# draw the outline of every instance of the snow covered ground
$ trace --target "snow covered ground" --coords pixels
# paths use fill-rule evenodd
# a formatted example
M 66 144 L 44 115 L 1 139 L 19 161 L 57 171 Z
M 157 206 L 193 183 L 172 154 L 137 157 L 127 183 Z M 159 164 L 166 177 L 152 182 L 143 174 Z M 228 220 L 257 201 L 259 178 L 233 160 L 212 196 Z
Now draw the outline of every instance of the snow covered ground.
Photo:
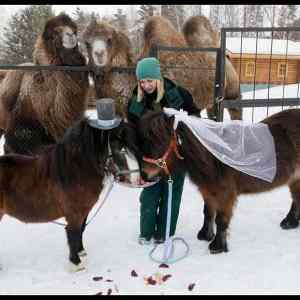
M 139 198 L 140 189 L 133 189 L 118 185 L 114 186 L 110 195 L 100 211 L 87 227 L 84 236 L 84 241 L 87 252 L 87 270 L 76 273 L 67 272 L 68 260 L 68 248 L 64 228 L 53 223 L 37 224 L 24 224 L 8 216 L 3 217 L 0 228 L 0 295 L 11 294 L 80 294 L 91 295 L 99 293 L 105 294 L 148 294 L 163 295 L 182 294 L 192 295 L 215 294 L 300 294 L 299 276 L 300 264 L 298 250 L 300 246 L 300 229 L 285 231 L 280 228 L 279 224 L 289 210 L 291 198 L 287 187 L 282 187 L 271 192 L 240 197 L 231 222 L 228 240 L 229 252 L 215 255 L 209 254 L 207 242 L 197 240 L 196 236 L 203 222 L 203 201 L 201 196 L 187 178 L 186 179 L 176 236 L 184 238 L 189 245 L 191 251 L 187 257 L 166 268 L 159 268 L 159 264 L 152 261 L 148 255 L 153 246 L 142 246 L 137 243 L 139 231 Z M 156 275 L 172 275 L 162 284 L 146 285 L 143 278 Z M 130 275 L 133 270 L 138 274 L 137 278 Z M 244 112 L 245 118 L 251 120 L 251 116 Z M 99 205 L 97 202 L 95 209 L 91 212 L 90 217 Z M 190 290 L 191 283 L 195 287 Z

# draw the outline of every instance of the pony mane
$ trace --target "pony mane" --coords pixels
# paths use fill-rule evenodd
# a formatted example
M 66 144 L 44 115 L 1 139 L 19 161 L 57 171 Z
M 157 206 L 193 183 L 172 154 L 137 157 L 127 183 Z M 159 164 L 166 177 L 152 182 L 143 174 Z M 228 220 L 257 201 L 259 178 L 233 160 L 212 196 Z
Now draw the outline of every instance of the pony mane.
M 80 180 L 80 178 L 86 178 L 104 175 L 104 161 L 100 161 L 104 159 L 106 148 L 103 144 L 107 141 L 108 133 L 104 131 L 92 127 L 87 123 L 87 118 L 83 118 L 82 120 L 76 122 L 74 126 L 70 127 L 62 139 L 57 145 L 54 152 L 55 171 L 54 172 L 56 178 L 60 184 L 64 187 L 68 186 Z
M 184 167 L 192 178 L 197 178 L 196 182 L 215 182 L 222 177 L 223 171 L 224 171 L 223 164 L 216 159 L 200 142 L 183 122 L 179 122 L 176 131 L 177 135 L 180 138 L 181 142 L 179 146 L 180 152 L 184 157 L 183 163 Z M 140 139 L 139 142 L 145 149 L 150 149 L 154 147 L 157 154 L 155 158 L 157 158 L 165 152 L 173 134 L 173 129 L 174 117 L 169 117 L 163 112 L 149 112 L 144 115 L 139 123 L 138 134 Z M 179 161 L 179 164 L 175 166 L 175 169 L 182 168 L 182 164 Z M 155 140 L 160 141 L 160 142 L 154 145 Z

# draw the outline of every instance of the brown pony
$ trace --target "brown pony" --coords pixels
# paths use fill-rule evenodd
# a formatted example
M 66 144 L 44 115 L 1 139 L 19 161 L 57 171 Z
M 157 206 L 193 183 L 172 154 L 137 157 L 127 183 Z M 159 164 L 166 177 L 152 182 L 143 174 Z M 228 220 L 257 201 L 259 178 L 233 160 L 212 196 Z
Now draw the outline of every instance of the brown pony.
M 88 214 L 96 202 L 102 190 L 104 177 L 108 173 L 112 173 L 122 181 L 128 182 L 129 178 L 123 174 L 128 170 L 126 162 L 120 152 L 123 145 L 126 149 L 131 148 L 127 142 L 130 133 L 129 126 L 122 122 L 119 127 L 109 130 L 102 130 L 91 127 L 86 119 L 82 119 L 67 131 L 62 140 L 57 144 L 51 145 L 35 156 L 28 156 L 17 154 L 8 154 L 0 157 L 0 219 L 6 214 L 26 223 L 35 223 L 48 222 L 65 216 L 67 239 L 70 251 L 69 258 L 72 272 L 85 268 L 80 258 L 85 253 L 82 241 L 82 237 Z M 119 176 L 116 171 L 124 175 Z
M 274 139 L 277 164 L 277 169 L 275 177 L 272 183 L 242 173 L 224 164 L 215 158 L 199 141 L 183 122 L 179 122 L 175 135 L 173 127 L 174 117 L 169 118 L 162 112 L 145 114 L 137 127 L 137 142 L 142 155 L 154 159 L 164 158 L 162 162 L 156 161 L 157 164 L 141 161 L 142 175 L 146 180 L 152 179 L 156 176 L 161 176 L 165 175 L 164 161 L 170 173 L 176 172 L 180 168 L 187 172 L 191 180 L 198 188 L 202 195 L 205 202 L 204 211 L 204 223 L 197 236 L 199 240 L 213 241 L 209 244 L 210 253 L 228 252 L 226 236 L 232 215 L 234 206 L 240 194 L 258 193 L 268 191 L 285 184 L 289 186 L 293 201 L 289 212 L 280 224 L 283 229 L 295 228 L 299 225 L 300 209 L 300 109 L 289 109 L 272 115 L 261 122 L 267 124 Z M 174 145 L 174 135 L 179 139 L 181 144 L 177 144 L 178 150 Z M 185 159 L 180 160 L 176 148 Z M 214 237 L 214 220 L 216 224 L 216 234 Z

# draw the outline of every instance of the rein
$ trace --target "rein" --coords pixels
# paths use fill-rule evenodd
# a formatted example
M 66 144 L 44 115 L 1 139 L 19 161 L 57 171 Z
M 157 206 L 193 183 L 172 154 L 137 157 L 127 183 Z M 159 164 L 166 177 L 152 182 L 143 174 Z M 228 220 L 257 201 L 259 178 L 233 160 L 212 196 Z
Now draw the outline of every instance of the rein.
M 173 134 L 171 140 L 167 149 L 163 156 L 157 159 L 153 159 L 145 156 L 143 156 L 143 161 L 153 164 L 164 170 L 167 175 L 170 176 L 169 167 L 168 169 L 167 160 L 168 158 L 171 153 L 174 152 L 178 159 L 182 160 L 185 158 L 179 154 L 178 148 L 177 144 L 178 145 L 175 131 L 173 131 Z
M 163 245 L 163 254 L 162 258 L 155 257 L 159 245 L 154 246 L 154 248 L 150 251 L 149 256 L 152 261 L 159 263 L 167 263 L 169 264 L 174 263 L 184 258 L 188 255 L 189 251 L 189 246 L 183 238 L 178 238 L 170 237 L 171 215 L 172 202 L 173 190 L 173 181 L 167 163 L 168 158 L 171 153 L 174 152 L 178 159 L 182 160 L 185 158 L 179 154 L 177 138 L 175 130 L 173 130 L 173 134 L 170 141 L 169 145 L 166 151 L 163 156 L 157 159 L 153 159 L 145 156 L 143 157 L 143 161 L 153 164 L 164 170 L 164 171 L 168 177 L 168 191 L 167 214 L 167 220 L 165 236 L 165 241 Z M 174 258 L 175 246 L 175 241 L 179 241 L 183 243 L 185 250 L 183 254 Z

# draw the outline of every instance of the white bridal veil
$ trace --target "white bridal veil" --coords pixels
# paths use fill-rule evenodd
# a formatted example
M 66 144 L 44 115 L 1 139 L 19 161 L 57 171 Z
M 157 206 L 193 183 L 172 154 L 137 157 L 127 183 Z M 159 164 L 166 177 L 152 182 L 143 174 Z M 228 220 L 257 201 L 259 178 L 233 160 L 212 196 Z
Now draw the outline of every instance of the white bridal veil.
M 203 119 L 193 116 L 188 116 L 186 111 L 180 110 L 180 111 L 170 108 L 164 108 L 164 112 L 169 116 L 175 116 L 174 129 L 176 129 L 179 121 L 184 122 L 189 128 L 201 143 L 209 151 L 218 159 L 231 167 L 247 174 L 272 183 L 276 173 L 276 157 L 273 137 L 270 132 L 268 125 L 261 123 L 253 124 L 238 120 L 234 120 L 221 122 L 217 122 L 207 119 Z

